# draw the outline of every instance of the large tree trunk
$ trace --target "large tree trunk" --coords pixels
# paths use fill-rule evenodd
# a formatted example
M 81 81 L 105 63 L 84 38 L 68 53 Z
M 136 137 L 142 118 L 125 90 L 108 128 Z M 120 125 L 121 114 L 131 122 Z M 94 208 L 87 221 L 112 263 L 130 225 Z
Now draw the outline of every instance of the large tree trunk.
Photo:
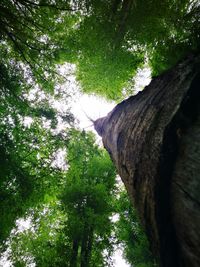
M 175 67 L 158 77 L 154 78 L 150 84 L 141 92 L 117 105 L 106 117 L 98 119 L 94 124 L 97 131 L 102 137 L 104 145 L 110 154 L 133 202 L 138 210 L 141 220 L 145 227 L 149 238 L 152 250 L 160 262 L 160 266 L 169 267 L 200 267 L 200 261 L 200 107 L 200 70 L 200 55 L 190 55 Z

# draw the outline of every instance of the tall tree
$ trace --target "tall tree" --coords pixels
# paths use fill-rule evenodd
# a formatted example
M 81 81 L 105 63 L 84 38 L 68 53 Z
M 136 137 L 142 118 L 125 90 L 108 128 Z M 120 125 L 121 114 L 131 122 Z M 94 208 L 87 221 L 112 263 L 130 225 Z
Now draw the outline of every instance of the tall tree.
M 96 130 L 102 136 L 104 145 L 109 152 L 115 164 L 138 211 L 149 238 L 152 250 L 159 260 L 161 266 L 190 266 L 195 267 L 199 265 L 199 242 L 200 238 L 199 225 L 199 188 L 200 184 L 199 167 L 200 152 L 199 143 L 199 117 L 200 113 L 198 101 L 199 97 L 199 66 L 200 58 L 199 54 L 189 56 L 172 69 L 154 79 L 143 91 L 117 105 L 106 117 L 98 119 L 95 123 Z
M 107 250 L 107 254 L 111 255 L 113 243 L 112 238 L 113 223 L 111 217 L 115 210 L 113 199 L 116 191 L 115 184 L 115 171 L 112 163 L 107 153 L 94 144 L 94 136 L 91 134 L 81 133 L 73 129 L 67 149 L 67 159 L 69 166 L 68 171 L 64 173 L 60 187 L 55 187 L 54 193 L 48 195 L 47 202 L 40 202 L 37 206 L 32 208 L 27 211 L 27 216 L 31 221 L 28 231 L 17 231 L 11 234 L 10 242 L 12 251 L 11 258 L 15 264 L 26 264 L 30 261 L 38 266 L 67 266 L 72 267 L 79 266 L 83 267 L 94 266 L 110 266 L 111 259 L 106 259 L 105 250 Z
M 75 266 L 79 266 L 83 267 L 96 265 L 97 266 L 105 266 L 103 253 L 104 249 L 109 250 L 110 243 L 112 226 L 111 217 L 114 211 L 113 199 L 115 194 L 115 172 L 107 154 L 105 151 L 99 149 L 94 143 L 94 137 L 90 134 L 75 132 L 73 132 L 74 137 L 70 141 L 68 148 L 68 160 L 70 165 L 66 179 L 66 185 L 63 194 L 62 200 L 68 217 L 66 229 L 68 237 L 71 242 L 71 254 L 70 267 Z M 99 259 L 97 261 L 97 255 L 99 255 Z

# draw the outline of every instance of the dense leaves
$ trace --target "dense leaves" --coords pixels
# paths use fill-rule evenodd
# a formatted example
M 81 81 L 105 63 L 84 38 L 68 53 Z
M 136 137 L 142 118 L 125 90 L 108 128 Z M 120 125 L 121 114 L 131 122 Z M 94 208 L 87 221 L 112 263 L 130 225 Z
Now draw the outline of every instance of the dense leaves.
M 28 230 L 20 232 L 17 228 L 11 236 L 11 241 L 12 252 L 11 257 L 15 264 L 27 264 L 31 261 L 36 263 L 37 266 L 109 266 L 109 259 L 103 254 L 106 249 L 109 255 L 111 254 L 113 245 L 112 234 L 113 225 L 110 218 L 115 210 L 113 203 L 116 189 L 115 186 L 115 171 L 107 153 L 98 148 L 94 143 L 94 137 L 90 134 L 73 130 L 71 136 L 67 151 L 67 159 L 71 164 L 62 181 L 62 186 L 56 187 L 54 192 L 48 192 L 48 197 L 45 202 L 40 201 L 40 205 L 33 209 L 28 210 L 26 218 L 30 220 Z
M 62 176 L 56 168 L 53 168 L 53 160 L 56 151 L 66 143 L 67 138 L 66 134 L 57 137 L 50 126 L 56 128 L 59 116 L 50 104 L 50 99 L 55 99 L 55 95 L 53 91 L 55 82 L 60 84 L 63 80 L 57 73 L 55 63 L 52 56 L 53 51 L 59 48 L 59 44 L 51 34 L 55 30 L 58 34 L 60 22 L 57 20 L 68 8 L 66 1 L 59 1 L 59 6 L 51 1 L 40 2 L 34 1 L 1 1 L 0 6 L 0 21 L 1 25 L 0 32 L 0 53 L 1 57 L 0 68 L 0 87 L 1 93 L 0 98 L 1 102 L 0 111 L 0 144 L 1 168 L 0 193 L 1 197 L 0 212 L 1 216 L 0 227 L 0 241 L 5 241 L 14 225 L 17 218 L 24 215 L 29 208 L 37 205 L 42 202 L 46 194 L 51 194 L 59 184 L 60 177 Z M 70 124 L 74 119 L 69 112 L 61 114 Z
M 189 52 L 199 49 L 199 6 L 198 1 L 182 1 L 166 0 L 161 2 L 157 0 L 149 1 L 116 0 L 104 1 L 69 1 L 65 0 L 59 1 L 9 1 L 2 1 L 0 6 L 1 20 L 1 46 L 3 53 L 13 59 L 22 61 L 36 81 L 45 85 L 45 89 L 52 90 L 55 83 L 59 81 L 54 62 L 62 63 L 67 61 L 77 65 L 77 77 L 82 86 L 82 90 L 89 93 L 94 92 L 112 99 L 117 100 L 122 99 L 122 90 L 134 76 L 138 68 L 149 62 L 153 75 L 157 75 L 173 65 L 182 57 Z
M 66 34 L 63 40 L 63 46 L 67 46 L 68 50 L 57 55 L 60 62 L 67 60 L 77 63 L 77 76 L 85 92 L 93 92 L 118 101 L 122 96 L 122 89 L 126 86 L 128 81 L 134 76 L 138 67 L 142 67 L 147 62 L 151 66 L 153 75 L 157 75 L 173 65 L 186 54 L 192 51 L 199 49 L 199 24 L 200 15 L 198 1 L 182 1 L 166 0 L 161 2 L 157 0 L 149 1 L 115 0 L 111 1 L 81 1 L 81 5 L 76 6 L 81 11 L 74 14 L 77 19 L 71 29 Z
M 53 52 L 60 48 L 59 42 L 57 38 L 64 31 L 64 27 L 68 25 L 67 21 L 62 22 L 62 12 L 66 12 L 70 10 L 68 1 L 43 1 L 28 1 L 20 0 L 20 1 L 2 0 L 0 6 L 0 22 L 1 26 L 0 33 L 0 44 L 2 59 L 6 63 L 10 65 L 16 65 L 24 71 L 26 70 L 26 75 L 29 75 L 29 82 L 31 77 L 40 84 L 43 84 L 46 90 L 53 90 L 53 87 L 59 78 L 55 69 Z M 18 62 L 24 62 L 20 66 Z

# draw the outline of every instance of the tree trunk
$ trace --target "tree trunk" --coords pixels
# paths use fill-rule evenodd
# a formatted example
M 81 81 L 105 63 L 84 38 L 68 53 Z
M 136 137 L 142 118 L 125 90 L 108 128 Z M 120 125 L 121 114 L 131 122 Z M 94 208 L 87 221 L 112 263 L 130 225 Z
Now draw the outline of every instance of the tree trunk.
M 89 267 L 89 264 L 91 255 L 93 239 L 93 231 L 92 227 L 90 227 L 86 226 L 85 228 L 84 235 L 82 240 L 81 251 L 81 262 L 80 267 Z
M 133 202 L 139 213 L 141 220 L 145 227 L 154 254 L 158 259 L 160 266 L 169 267 L 200 267 L 200 261 L 200 147 L 200 87 L 200 55 L 190 55 L 175 67 L 158 77 L 154 78 L 150 84 L 141 92 L 117 105 L 106 117 L 98 119 L 94 123 L 95 128 L 102 137 L 104 145 L 110 154 Z
M 76 238 L 73 242 L 72 251 L 72 253 L 70 261 L 70 267 L 77 267 L 78 254 L 79 242 Z
M 87 244 L 87 240 L 88 236 L 87 231 L 85 226 L 84 233 L 84 234 L 82 238 L 81 249 L 81 256 L 80 267 L 84 267 L 88 266 L 86 264 L 86 258 L 85 254 L 86 256 Z
M 86 258 L 86 267 L 89 267 L 90 263 L 92 249 L 93 239 L 93 233 L 94 235 L 93 230 L 93 229 L 91 226 L 88 234 L 87 247 L 87 248 L 85 256 Z

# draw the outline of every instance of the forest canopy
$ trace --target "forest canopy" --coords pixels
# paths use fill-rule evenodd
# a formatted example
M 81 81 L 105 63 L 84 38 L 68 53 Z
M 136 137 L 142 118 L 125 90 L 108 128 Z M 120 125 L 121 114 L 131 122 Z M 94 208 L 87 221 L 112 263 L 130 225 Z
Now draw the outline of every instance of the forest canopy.
M 81 264 L 81 266 L 109 266 L 111 254 L 118 239 L 124 246 L 127 260 L 135 266 L 143 264 L 154 265 L 153 260 L 148 248 L 148 243 L 140 227 L 136 224 L 129 225 L 130 220 L 135 221 L 137 217 L 122 192 L 121 205 L 116 202 L 118 192 L 115 179 L 116 173 L 107 153 L 96 145 L 93 134 L 79 130 L 74 120 L 74 116 L 68 108 L 61 113 L 52 105 L 53 101 L 65 99 L 67 107 L 70 101 L 69 74 L 61 74 L 58 68 L 66 63 L 76 65 L 75 75 L 82 91 L 86 93 L 93 93 L 119 102 L 124 96 L 124 88 L 132 93 L 134 78 L 138 70 L 148 65 L 151 69 L 153 75 L 158 75 L 172 66 L 185 55 L 199 49 L 199 22 L 200 7 L 198 1 L 174 0 L 154 1 L 120 0 L 104 1 L 95 0 L 75 1 L 61 0 L 2 0 L 0 4 L 0 72 L 1 103 L 0 108 L 0 166 L 1 170 L 0 187 L 0 240 L 2 253 L 10 245 L 13 252 L 11 256 L 14 266 L 27 266 L 33 261 L 39 266 L 63 266 L 64 262 L 71 267 Z M 16 222 L 21 218 L 29 218 L 33 227 L 22 233 L 17 232 Z M 57 153 L 63 153 L 64 157 L 62 165 L 56 165 Z M 116 226 L 111 219 L 114 213 L 119 213 L 121 217 Z M 65 124 L 64 130 L 58 131 L 60 121 Z M 134 250 L 138 253 L 138 260 L 129 252 Z M 52 231 L 48 232 L 46 225 L 52 225 Z M 133 235 L 132 242 L 126 238 Z M 146 255 L 140 254 L 143 248 Z M 118 229 L 113 236 L 116 227 Z M 130 217 L 125 216 L 128 212 Z
M 1 25 L 2 53 L 7 54 L 8 58 L 14 58 L 28 64 L 37 82 L 45 82 L 45 89 L 51 89 L 56 81 L 55 63 L 71 62 L 77 65 L 77 77 L 81 84 L 82 90 L 89 93 L 93 92 L 115 100 L 122 98 L 122 90 L 134 76 L 138 68 L 147 64 L 151 67 L 153 75 L 157 75 L 172 66 L 185 55 L 198 49 L 199 43 L 199 6 L 198 1 L 182 1 L 166 0 L 161 2 L 157 0 L 149 1 L 117 0 L 107 1 L 14 1 L 2 1 L 0 8 L 1 16 Z

